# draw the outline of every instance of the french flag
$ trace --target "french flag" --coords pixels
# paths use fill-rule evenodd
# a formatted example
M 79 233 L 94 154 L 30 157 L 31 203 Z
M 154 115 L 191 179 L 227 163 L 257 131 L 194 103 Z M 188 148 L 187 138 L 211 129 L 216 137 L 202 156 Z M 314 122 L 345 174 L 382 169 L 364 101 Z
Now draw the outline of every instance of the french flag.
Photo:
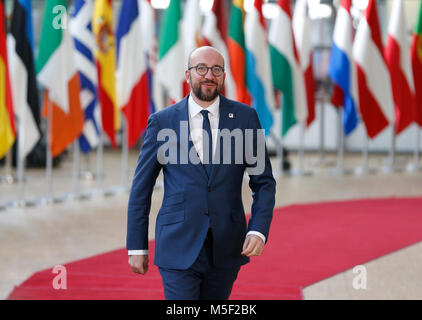
M 275 100 L 272 79 L 272 74 L 269 50 L 269 46 L 266 35 L 266 27 L 264 18 L 262 12 L 262 0 L 255 0 L 253 9 L 247 13 L 245 20 L 245 33 L 246 55 L 246 80 L 248 88 L 252 98 L 252 105 L 256 110 L 262 127 L 265 131 L 265 135 L 269 135 L 273 122 L 273 118 L 272 114 L 275 108 Z
M 366 127 L 368 137 L 372 139 L 385 129 L 388 125 L 394 121 L 394 109 L 390 75 L 383 53 L 383 47 L 377 9 L 376 4 L 376 0 L 369 0 L 365 16 L 360 22 L 357 31 L 353 47 L 353 55 L 357 65 L 358 91 L 360 111 L 361 115 Z
M 342 0 L 338 11 L 334 29 L 333 42 L 330 59 L 329 70 L 330 77 L 341 93 L 342 99 L 341 104 L 344 108 L 344 112 L 343 123 L 345 135 L 349 134 L 357 127 L 358 121 L 357 109 L 358 97 L 357 79 L 356 70 L 353 60 L 353 24 L 350 12 L 351 0 Z
M 116 73 L 117 83 L 118 102 L 127 120 L 128 134 L 128 143 L 129 149 L 133 147 L 147 126 L 147 120 L 150 113 L 150 97 L 147 56 L 143 43 L 143 35 L 139 9 L 141 8 L 140 1 L 128 0 L 124 0 L 122 6 L 119 21 L 116 33 L 117 43 L 117 69 Z

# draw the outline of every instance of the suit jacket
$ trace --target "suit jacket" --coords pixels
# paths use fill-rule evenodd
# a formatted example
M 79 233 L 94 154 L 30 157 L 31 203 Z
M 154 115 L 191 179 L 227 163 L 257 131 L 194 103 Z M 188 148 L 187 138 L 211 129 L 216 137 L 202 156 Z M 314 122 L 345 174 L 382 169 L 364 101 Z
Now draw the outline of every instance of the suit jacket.
M 250 230 L 261 232 L 267 240 L 275 202 L 275 182 L 267 152 L 265 147 L 265 166 L 262 174 L 250 176 L 249 184 L 253 197 L 251 217 L 247 226 L 242 200 L 242 183 L 245 170 L 249 165 L 243 152 L 241 164 L 235 160 L 233 143 L 231 163 L 226 163 L 221 159 L 220 164 L 214 164 L 209 178 L 203 165 L 194 161 L 181 161 L 181 153 L 186 155 L 189 150 L 195 150 L 192 142 L 180 128 L 181 122 L 188 123 L 188 96 L 181 101 L 154 114 L 149 117 L 146 131 L 131 189 L 128 206 L 127 233 L 127 250 L 148 249 L 148 231 L 151 197 L 157 176 L 163 169 L 164 183 L 164 195 L 162 205 L 157 215 L 155 235 L 155 251 L 154 264 L 160 267 L 175 269 L 187 269 L 196 261 L 210 226 L 212 224 L 214 264 L 219 267 L 233 267 L 243 265 L 250 259 L 241 255 L 242 248 L 246 233 Z M 261 129 L 256 111 L 248 106 L 220 96 L 220 110 L 219 129 Z M 179 161 L 165 164 L 159 160 L 165 152 L 164 143 L 177 147 Z M 161 129 L 172 129 L 176 134 L 176 139 L 163 140 L 159 133 Z M 257 135 L 254 135 L 254 148 L 256 156 Z M 217 148 L 223 148 L 217 144 Z

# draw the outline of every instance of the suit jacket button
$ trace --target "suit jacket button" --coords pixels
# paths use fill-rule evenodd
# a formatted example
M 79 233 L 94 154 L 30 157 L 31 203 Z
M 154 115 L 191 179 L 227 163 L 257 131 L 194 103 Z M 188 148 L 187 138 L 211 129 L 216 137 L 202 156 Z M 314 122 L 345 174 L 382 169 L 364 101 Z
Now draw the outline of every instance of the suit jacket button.
M 207 188 L 208 192 L 211 192 L 213 190 L 211 189 L 213 188 L 209 187 Z
M 208 216 L 210 215 L 208 210 L 207 212 L 206 210 L 205 215 Z

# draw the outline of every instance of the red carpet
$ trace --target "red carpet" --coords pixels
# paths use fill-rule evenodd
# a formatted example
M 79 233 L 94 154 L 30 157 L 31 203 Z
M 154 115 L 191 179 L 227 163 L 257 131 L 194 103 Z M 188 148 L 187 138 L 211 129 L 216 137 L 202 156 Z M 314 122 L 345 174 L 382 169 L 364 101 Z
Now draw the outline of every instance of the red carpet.
M 415 243 L 422 241 L 422 198 L 397 199 L 386 199 L 350 201 L 289 206 L 276 209 L 268 241 L 263 256 L 252 258 L 251 263 L 242 268 L 232 293 L 231 299 L 302 299 L 302 289 L 306 286 Z M 7 299 L 164 299 L 160 276 L 150 257 L 150 270 L 146 276 L 140 276 L 132 273 L 127 263 L 127 250 L 121 249 L 67 264 L 67 290 L 55 290 L 51 284 L 55 276 L 50 269 L 36 273 L 13 290 Z M 154 245 L 151 241 L 150 248 L 152 253 Z

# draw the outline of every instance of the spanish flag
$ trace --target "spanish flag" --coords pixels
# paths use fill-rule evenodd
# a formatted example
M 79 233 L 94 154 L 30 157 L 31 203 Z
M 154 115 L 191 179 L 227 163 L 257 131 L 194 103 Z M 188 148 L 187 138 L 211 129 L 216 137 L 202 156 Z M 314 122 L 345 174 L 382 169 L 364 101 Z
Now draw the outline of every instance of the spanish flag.
M 92 25 L 93 32 L 96 39 L 97 46 L 95 52 L 95 57 L 98 75 L 98 95 L 101 109 L 103 129 L 108 136 L 113 147 L 117 147 L 115 136 L 115 132 L 120 129 L 121 122 L 120 117 L 120 111 L 117 104 L 115 76 L 116 68 L 116 42 L 113 30 L 113 23 L 112 0 L 96 0 L 95 3 Z
M 57 156 L 63 151 L 76 139 L 81 135 L 84 123 L 84 117 L 79 98 L 80 87 L 79 76 L 73 60 L 74 43 L 68 31 L 67 22 L 68 21 L 66 0 L 47 0 L 46 5 L 40 41 L 38 58 L 36 62 L 36 67 L 37 77 L 39 81 L 45 89 L 43 108 L 43 116 L 50 118 L 51 128 L 50 134 L 51 140 L 50 148 L 53 157 Z
M 4 12 L 4 0 L 0 0 L 0 5 L 0 160 L 6 154 L 13 144 L 16 137 L 16 133 L 14 121 L 14 116 L 9 74 L 8 68 L 8 64 L 6 42 L 5 17 Z

